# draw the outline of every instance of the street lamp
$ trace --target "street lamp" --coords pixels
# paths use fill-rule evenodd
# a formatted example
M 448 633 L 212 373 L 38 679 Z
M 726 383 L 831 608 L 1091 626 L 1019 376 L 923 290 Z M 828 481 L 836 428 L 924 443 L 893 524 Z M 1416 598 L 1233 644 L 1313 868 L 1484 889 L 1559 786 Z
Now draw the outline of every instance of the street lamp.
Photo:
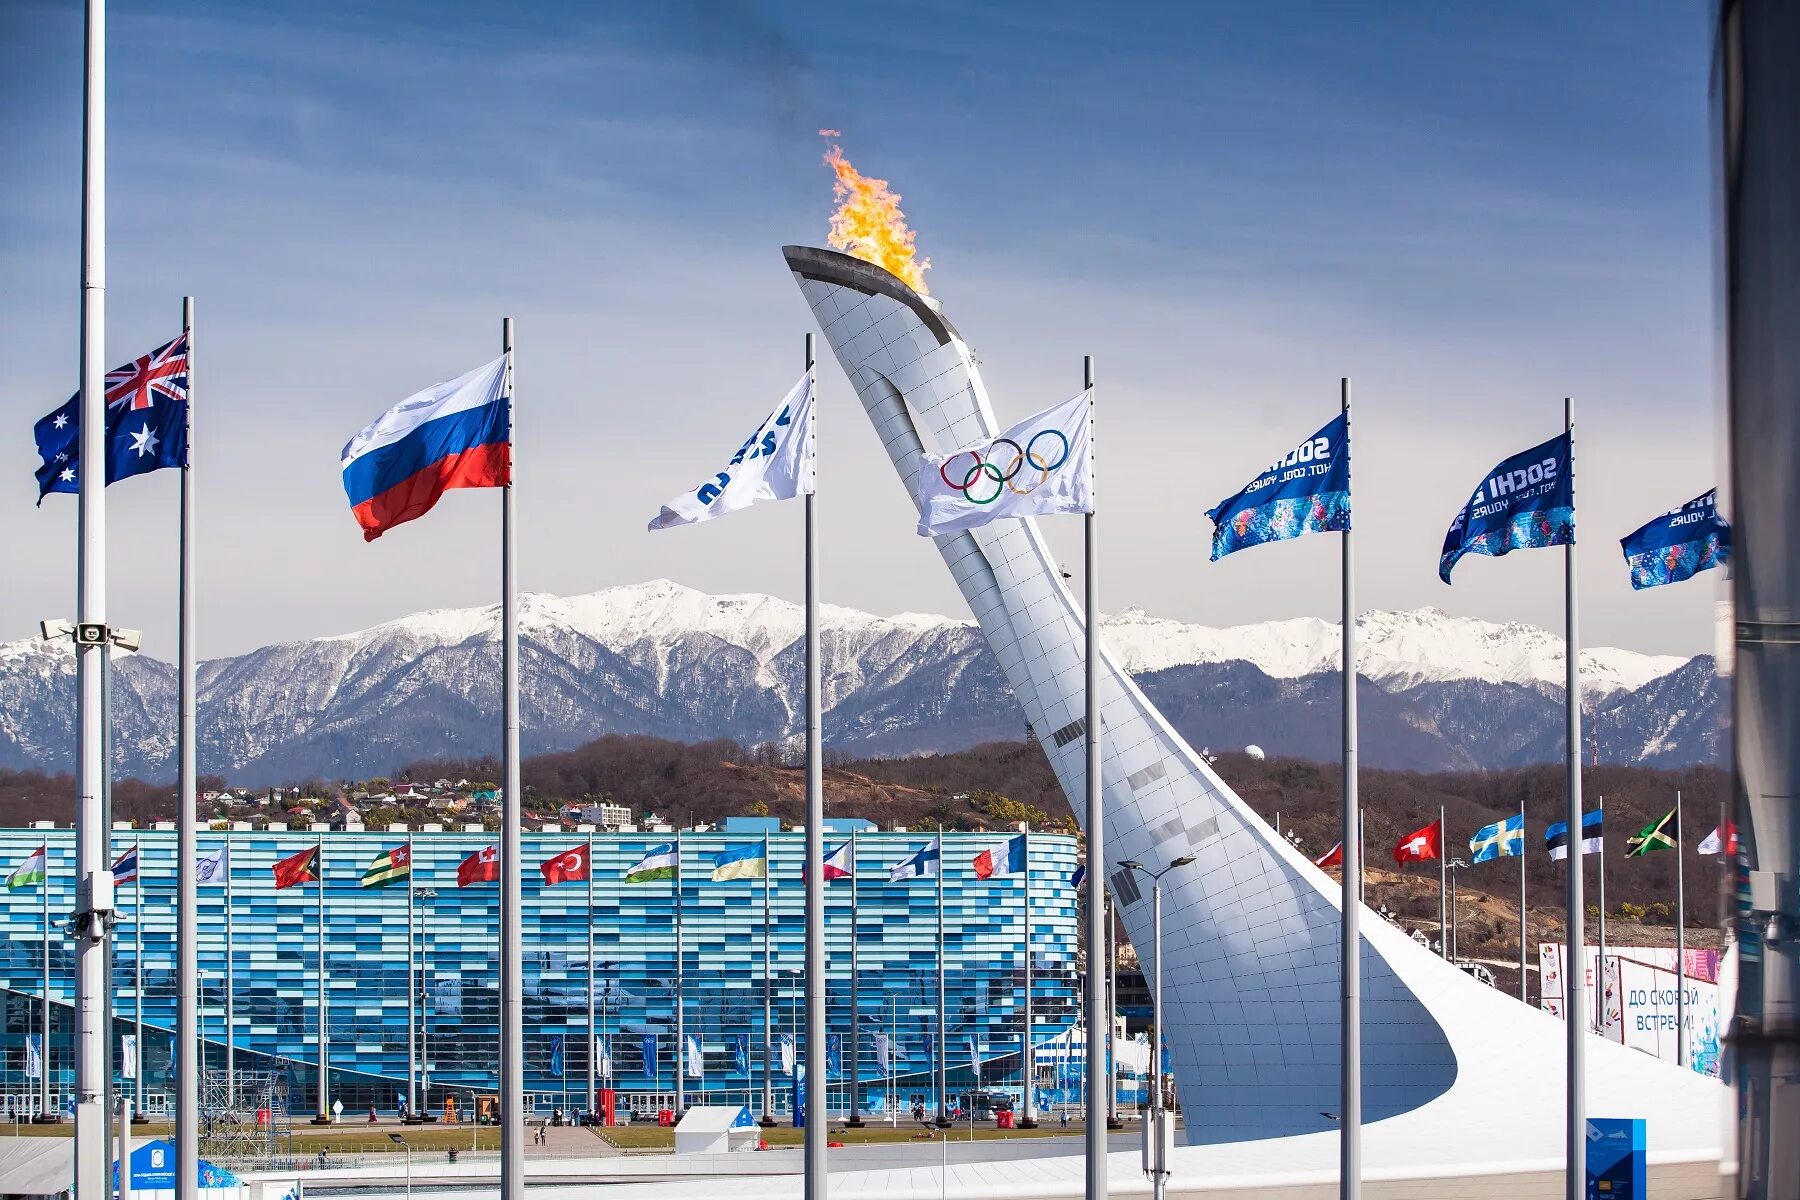
M 406 1154 L 406 1197 L 410 1200 L 412 1195 L 412 1166 L 410 1146 L 402 1134 L 392 1132 L 388 1134 L 391 1141 L 404 1149 Z
M 1150 1052 L 1153 1083 L 1149 1118 L 1144 1128 L 1143 1170 L 1152 1179 L 1154 1200 L 1163 1200 L 1169 1171 L 1169 1150 L 1172 1143 L 1172 1128 L 1163 1105 L 1163 1084 L 1161 1066 L 1162 1014 L 1162 939 L 1161 878 L 1172 871 L 1195 862 L 1194 855 L 1184 855 L 1173 860 L 1160 871 L 1151 869 L 1134 860 L 1124 860 L 1121 865 L 1150 879 L 1152 886 L 1153 912 L 1153 969 L 1152 1003 L 1153 1034 Z

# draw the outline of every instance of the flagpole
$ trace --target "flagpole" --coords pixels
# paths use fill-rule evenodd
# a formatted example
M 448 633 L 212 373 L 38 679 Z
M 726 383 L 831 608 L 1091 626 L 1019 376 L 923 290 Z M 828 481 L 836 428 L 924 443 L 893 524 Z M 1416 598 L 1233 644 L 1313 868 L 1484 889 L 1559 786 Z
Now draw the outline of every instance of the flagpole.
M 1585 1040 L 1586 1005 L 1582 993 L 1585 969 L 1584 934 L 1585 911 L 1578 844 L 1582 821 L 1580 762 L 1581 728 L 1576 544 L 1573 535 L 1565 546 L 1565 595 L 1566 817 L 1570 840 L 1565 924 L 1566 946 L 1565 980 L 1568 993 L 1565 1007 L 1567 1050 L 1566 1145 L 1566 1200 L 1582 1200 L 1586 1195 Z M 1565 431 L 1570 443 L 1571 504 L 1574 484 L 1573 399 L 1565 397 Z
M 805 579 L 806 761 L 807 816 L 805 842 L 805 971 L 807 1070 L 805 1088 L 806 1114 L 804 1148 L 805 1195 L 808 1200 L 823 1200 L 826 1194 L 826 1071 L 822 1069 L 825 1038 L 825 922 L 822 860 L 824 809 L 821 743 L 822 707 L 819 620 L 819 582 L 815 482 L 810 478 L 804 497 Z M 810 377 L 816 373 L 815 335 L 809 331 L 804 338 L 805 369 Z M 809 422 L 816 424 L 816 402 L 810 408 Z M 816 441 L 816 430 L 808 429 L 806 437 Z
M 851 951 L 850 972 L 850 1011 L 849 1100 L 850 1113 L 846 1123 L 847 1127 L 860 1128 L 864 1123 L 861 1116 L 860 1061 L 859 1049 L 860 1037 L 860 1002 L 858 948 L 858 912 L 856 830 L 852 828 L 849 839 L 850 921 L 849 935 Z
M 112 905 L 102 790 L 109 764 L 105 761 L 101 706 L 102 671 L 111 646 L 106 613 L 106 408 L 104 399 L 105 249 L 105 0 L 88 0 L 86 28 L 81 280 L 80 373 L 79 559 L 77 621 L 91 632 L 98 626 L 97 642 L 77 636 L 78 723 L 75 909 L 76 918 L 73 1043 L 77 1100 L 72 1173 L 76 1192 L 84 1198 L 102 1196 L 108 1188 L 108 1116 L 101 1108 L 108 1033 L 101 1027 L 107 991 L 105 929 Z
M 1032 951 L 1029 823 L 1025 823 L 1021 831 L 1023 842 L 1022 921 L 1023 959 L 1023 1021 L 1021 1063 L 1022 1083 L 1022 1117 L 1018 1127 L 1026 1129 L 1036 1128 L 1035 1081 L 1032 1017 Z
M 518 646 L 518 608 L 515 573 L 516 409 L 514 394 L 514 322 L 507 316 L 501 325 L 506 378 L 508 470 L 502 493 L 502 680 L 504 788 L 500 861 L 502 880 L 500 914 L 500 1075 L 501 1141 L 500 1200 L 524 1200 L 523 1144 L 522 855 L 521 838 L 522 804 L 519 751 L 520 717 Z
M 1099 600 L 1095 530 L 1096 513 L 1090 510 L 1084 518 L 1085 708 L 1086 751 L 1084 832 L 1087 840 L 1088 898 L 1086 929 L 1089 960 L 1084 1005 L 1088 1027 L 1086 1115 L 1084 1137 L 1085 1163 L 1085 1200 L 1107 1200 L 1107 1144 L 1106 1063 L 1103 1055 L 1094 1054 L 1094 1046 L 1103 1023 L 1105 976 L 1100 959 L 1106 944 L 1102 898 L 1106 890 L 1105 836 L 1101 770 L 1102 750 L 1099 692 Z M 1093 355 L 1083 357 L 1083 386 L 1090 399 L 1090 454 L 1093 446 L 1095 369 Z
M 1597 808 L 1601 815 L 1600 850 L 1597 856 L 1598 896 L 1597 955 L 1597 971 L 1595 985 L 1596 1032 L 1601 1036 L 1605 1037 L 1605 1000 L 1606 941 L 1605 838 L 1604 795 L 1599 795 Z
M 1113 902 L 1108 892 L 1104 903 L 1106 938 L 1106 1014 L 1105 1063 L 1107 1127 L 1108 1131 L 1117 1131 L 1123 1127 L 1117 1111 L 1118 1062 L 1117 1057 L 1117 932 Z
M 1359 922 L 1362 867 L 1358 783 L 1358 717 L 1356 687 L 1356 614 L 1352 522 L 1347 520 L 1341 536 L 1342 641 L 1341 651 L 1343 743 L 1341 835 L 1344 857 L 1341 867 L 1341 1005 L 1340 1200 L 1358 1200 L 1361 1194 L 1362 1056 L 1360 1019 L 1361 999 Z M 1349 491 L 1351 395 L 1349 378 L 1340 378 L 1342 412 L 1345 423 L 1346 486 Z M 1152 1048 L 1160 1094 L 1159 1045 Z M 1162 1016 L 1157 1014 L 1159 1043 Z
M 198 906 L 196 870 L 198 815 L 196 714 L 197 710 L 196 557 L 193 530 L 195 518 L 195 403 L 198 397 L 194 298 L 183 297 L 182 324 L 187 337 L 188 403 L 186 412 L 187 456 L 179 475 L 178 659 L 178 765 L 176 942 L 177 976 L 175 1157 L 177 1166 L 176 1200 L 198 1200 L 200 1055 L 199 1051 Z
M 933 1057 L 933 1080 L 937 1095 L 938 1114 L 935 1123 L 941 1128 L 947 1128 L 952 1124 L 948 1118 L 945 1063 L 947 1026 L 944 901 L 945 858 L 943 851 L 941 821 L 936 836 L 936 855 L 937 991 L 936 1034 Z
M 134 1076 L 134 1120 L 143 1121 L 143 1064 L 144 1060 L 142 1036 L 143 984 L 142 962 L 143 954 L 142 899 L 144 886 L 142 870 L 143 869 L 141 841 L 136 847 L 139 859 L 138 878 L 134 883 L 134 1045 L 135 1049 Z
M 768 863 L 764 878 L 764 951 L 763 1016 L 764 1038 L 762 1115 L 759 1122 L 764 1128 L 773 1127 L 776 1123 L 773 1116 L 772 1059 L 774 1047 L 774 1037 L 772 1025 L 772 907 L 771 896 L 773 869 L 770 838 L 765 830 L 765 859 Z
M 329 1048 L 325 918 L 325 879 L 322 842 L 322 837 L 316 847 L 314 865 L 316 876 L 316 966 L 318 1078 L 316 1113 L 312 1123 L 319 1126 L 330 1125 L 329 1100 Z
M 678 828 L 675 835 L 675 868 L 673 887 L 676 944 L 675 949 L 675 1037 L 676 1045 L 675 1064 L 675 1108 L 677 1119 L 686 1111 L 686 1087 L 687 1065 L 683 993 L 684 989 L 684 943 L 682 893 L 682 831 Z
M 1677 855 L 1677 902 L 1676 906 L 1677 950 L 1676 973 L 1677 1059 L 1678 1065 L 1687 1066 L 1685 1015 L 1685 888 L 1684 867 L 1685 841 L 1682 823 L 1682 796 L 1679 788 L 1676 793 L 1675 816 L 1675 848 Z
M 228 828 L 224 833 L 225 901 L 225 948 L 226 960 L 224 1009 L 226 1054 L 226 1071 L 228 1103 L 236 1106 L 235 1071 L 233 913 L 233 892 L 230 878 L 231 856 L 230 850 L 231 836 Z
M 587 1102 L 589 1111 L 593 1112 L 598 1126 L 598 1031 L 595 1020 L 595 991 L 596 987 L 594 925 L 594 875 L 593 844 L 590 838 L 587 853 L 587 878 L 586 882 L 588 993 L 587 1020 L 589 1037 Z
M 1445 820 L 1445 807 L 1440 805 L 1438 858 L 1440 866 L 1440 954 L 1447 962 L 1450 958 L 1450 949 L 1447 904 L 1447 869 L 1448 841 Z
M 1527 963 L 1528 925 L 1526 890 L 1526 845 L 1524 833 L 1525 819 L 1525 803 L 1520 801 L 1520 829 L 1521 837 L 1519 845 L 1520 929 L 1519 969 L 1520 973 L 1520 998 L 1522 1003 L 1528 1003 L 1527 978 Z
M 48 850 L 46 841 L 44 852 L 45 875 L 40 887 L 42 899 L 42 922 L 43 936 L 42 945 L 43 985 L 40 1012 L 41 1039 L 39 1068 L 41 1097 L 38 1116 L 41 1123 L 47 1123 L 53 1118 L 50 1083 L 51 1009 L 50 905 L 49 896 Z
M 408 971 L 406 1015 L 407 1033 L 408 1075 L 406 1097 L 406 1117 L 416 1118 L 418 1063 L 415 1004 L 417 991 L 416 958 L 416 911 L 411 856 L 411 840 L 407 843 L 408 869 L 406 895 L 406 925 L 408 941 L 407 967 Z

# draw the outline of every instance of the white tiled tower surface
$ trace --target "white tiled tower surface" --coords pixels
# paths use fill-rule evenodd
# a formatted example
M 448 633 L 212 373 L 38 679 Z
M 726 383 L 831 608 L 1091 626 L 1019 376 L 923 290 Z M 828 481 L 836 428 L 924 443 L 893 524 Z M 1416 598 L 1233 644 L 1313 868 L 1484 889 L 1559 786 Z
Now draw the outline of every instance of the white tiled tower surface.
M 1276 836 L 1177 735 L 1109 655 L 1101 668 L 1107 866 L 1091 875 L 1103 879 L 1148 971 L 1151 953 L 1149 897 L 1117 863 L 1130 859 L 1158 865 L 1190 853 L 1197 862 L 1164 878 L 1166 1036 L 1191 1146 L 1334 1130 L 1339 1096 L 1338 884 Z M 1429 1112 L 1431 1126 L 1485 1123 L 1526 1156 L 1555 1156 L 1563 1146 L 1563 1024 L 1475 981 L 1373 914 L 1365 914 L 1363 957 L 1364 1119 L 1371 1124 Z M 783 252 L 807 301 L 911 496 L 922 449 L 943 452 L 991 437 L 1000 429 L 968 347 L 937 305 L 879 268 L 833 251 L 788 246 Z M 1080 820 L 1085 815 L 1084 618 L 1032 520 L 1009 520 L 935 539 Z M 1590 1115 L 1651 1117 L 1654 1145 L 1716 1146 L 1721 1089 L 1714 1082 L 1595 1038 L 1590 1056 Z M 1107 523 L 1104 387 L 1096 404 L 1096 489 L 1100 527 Z M 1047 407 L 1058 395 L 1019 408 Z

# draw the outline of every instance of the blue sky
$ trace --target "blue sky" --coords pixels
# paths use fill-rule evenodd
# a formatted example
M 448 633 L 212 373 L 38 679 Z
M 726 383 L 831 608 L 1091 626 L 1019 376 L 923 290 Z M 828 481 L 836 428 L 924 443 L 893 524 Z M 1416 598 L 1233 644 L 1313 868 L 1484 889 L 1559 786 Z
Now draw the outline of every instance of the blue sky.
M 1615 539 L 1716 481 L 1706 20 L 1699 5 L 1149 4 L 1109 13 L 1088 5 L 670 3 L 665 5 L 207 4 L 116 2 L 111 17 L 108 361 L 123 361 L 174 335 L 183 292 L 198 296 L 204 655 L 355 628 L 421 608 L 489 603 L 495 594 L 496 498 L 471 491 L 371 546 L 360 541 L 336 475 L 342 442 L 390 403 L 496 354 L 500 315 L 517 317 L 522 584 L 563 594 L 664 575 L 705 589 L 799 596 L 798 511 L 781 505 L 653 538 L 642 530 L 661 502 L 699 479 L 791 383 L 810 318 L 778 256 L 784 242 L 822 242 L 832 198 L 817 128 L 835 127 L 851 160 L 901 191 L 937 296 L 974 346 L 1003 420 L 1075 391 L 1082 352 L 1099 359 L 1104 603 L 1216 624 L 1335 611 L 1335 539 L 1312 538 L 1207 565 L 1203 511 L 1325 420 L 1343 373 L 1355 378 L 1363 603 L 1559 624 L 1560 554 L 1464 562 L 1451 589 L 1434 576 L 1443 529 L 1489 465 L 1556 430 L 1565 392 L 1578 396 L 1585 641 L 1670 653 L 1711 649 L 1714 579 L 1632 595 Z M 73 606 L 72 501 L 32 506 L 30 423 L 72 390 L 76 357 L 81 31 L 78 4 L 0 0 L 0 28 L 15 68 L 0 80 L 0 138 L 12 168 L 0 198 L 0 317 L 13 335 L 0 374 L 0 521 L 15 574 L 0 595 L 0 641 Z M 965 611 L 841 375 L 828 367 L 821 396 L 823 584 L 829 600 L 876 611 Z M 173 478 L 154 476 L 111 488 L 113 619 L 147 629 L 152 652 L 173 653 Z M 1049 522 L 1057 550 L 1078 562 L 1075 522 Z

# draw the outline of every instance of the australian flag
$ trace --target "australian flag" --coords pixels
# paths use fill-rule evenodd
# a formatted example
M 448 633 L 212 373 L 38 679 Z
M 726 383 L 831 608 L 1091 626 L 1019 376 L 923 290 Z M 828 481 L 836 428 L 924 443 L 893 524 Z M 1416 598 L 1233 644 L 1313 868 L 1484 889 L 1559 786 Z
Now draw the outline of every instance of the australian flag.
M 1730 527 L 1716 512 L 1716 487 L 1645 525 L 1620 541 L 1635 590 L 1685 581 L 1701 571 L 1730 562 Z
M 109 372 L 105 377 L 106 433 L 105 484 L 166 467 L 184 467 L 187 461 L 188 353 L 185 333 L 133 362 Z M 79 393 L 35 424 L 34 435 L 42 463 L 36 472 L 41 498 L 53 492 L 77 493 L 80 469 Z
M 1448 585 L 1453 568 L 1463 555 L 1474 553 L 1498 557 L 1513 550 L 1571 544 L 1575 538 L 1570 435 L 1566 432 L 1501 462 L 1483 480 L 1450 527 L 1441 552 L 1439 575 Z
M 1206 514 L 1215 525 L 1210 559 L 1217 560 L 1234 551 L 1311 532 L 1341 532 L 1350 529 L 1350 479 L 1348 418 L 1341 413 L 1313 436 L 1290 451 L 1237 494 L 1221 502 Z

